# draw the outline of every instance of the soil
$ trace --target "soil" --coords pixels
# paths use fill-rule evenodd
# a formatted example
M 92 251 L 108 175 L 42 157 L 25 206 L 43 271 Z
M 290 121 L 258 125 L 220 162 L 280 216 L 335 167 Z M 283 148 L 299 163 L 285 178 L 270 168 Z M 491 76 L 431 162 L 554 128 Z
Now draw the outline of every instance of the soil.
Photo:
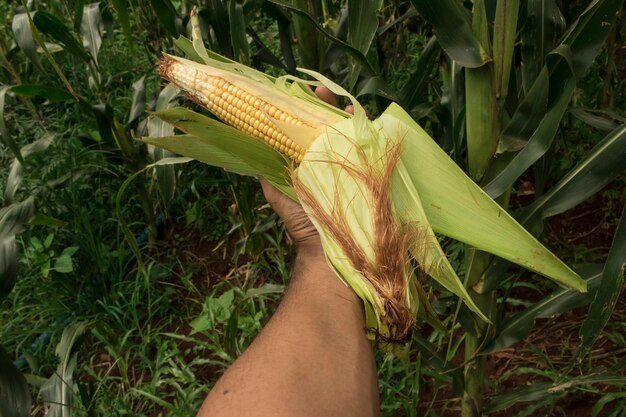
M 490 355 L 486 358 L 487 402 L 491 396 L 512 393 L 532 383 L 545 382 L 550 380 L 527 373 L 510 371 L 516 369 L 533 368 L 537 370 L 549 363 L 553 374 L 568 367 L 579 343 L 578 332 L 587 312 L 587 306 L 557 317 L 537 320 L 531 334 L 524 340 L 509 348 Z M 569 262 L 576 262 L 577 251 L 587 250 L 585 256 L 598 263 L 604 262 L 624 203 L 623 199 L 612 199 L 607 197 L 611 193 L 601 192 L 572 210 L 550 218 L 546 223 L 544 241 L 549 248 L 560 254 L 571 254 L 572 258 Z M 221 244 L 216 251 L 217 242 L 208 241 L 197 233 L 182 227 L 172 226 L 167 232 L 165 237 L 171 250 L 183 255 L 181 261 L 197 266 L 192 277 L 195 286 L 203 293 L 209 293 L 216 282 L 241 275 L 240 265 L 246 265 L 246 259 L 241 258 L 237 264 L 231 260 L 237 238 Z M 590 416 L 593 407 L 601 395 L 578 390 L 565 392 L 552 408 L 536 410 L 527 416 L 563 415 L 573 417 Z M 445 410 L 440 416 L 458 416 L 460 412 L 460 400 L 450 388 L 434 391 L 431 381 L 426 380 L 423 389 L 423 402 L 417 405 L 418 415 L 423 415 L 428 409 Z M 594 346 L 593 357 L 588 369 L 595 369 L 613 364 L 617 358 L 626 357 L 626 350 L 603 335 Z M 208 381 L 215 381 L 223 370 L 208 365 L 205 369 L 193 369 L 198 378 Z M 528 409 L 533 403 L 518 402 L 506 410 L 490 414 L 497 417 L 513 416 Z M 610 323 L 626 322 L 626 293 L 619 300 Z M 523 288 L 516 290 L 511 296 L 530 301 L 536 301 L 543 297 L 539 292 Z M 532 194 L 532 185 L 522 184 L 518 199 L 514 204 L 523 205 L 529 201 L 528 196 Z M 610 385 L 594 385 L 596 389 L 604 393 L 615 389 Z M 609 185 L 606 190 L 621 190 L 622 183 Z M 102 364 L 105 371 L 111 359 L 103 355 Z M 186 346 L 181 342 L 182 351 L 193 352 L 192 346 Z M 612 410 L 609 404 L 598 417 L 606 415 Z M 259 286 L 272 277 L 261 277 Z M 403 410 L 398 410 L 398 416 L 407 415 Z M 454 362 L 461 364 L 463 358 L 459 357 Z

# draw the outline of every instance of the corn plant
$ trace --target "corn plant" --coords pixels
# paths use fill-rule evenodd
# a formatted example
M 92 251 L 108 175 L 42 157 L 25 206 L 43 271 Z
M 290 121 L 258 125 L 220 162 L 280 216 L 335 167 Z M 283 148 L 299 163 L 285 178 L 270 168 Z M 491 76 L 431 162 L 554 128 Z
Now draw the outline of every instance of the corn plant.
M 622 1 L 594 1 L 566 21 L 556 2 L 474 1 L 470 9 L 459 1 L 411 1 L 412 8 L 383 8 L 383 1 L 347 3 L 347 13 L 333 26 L 308 12 L 323 10 L 326 2 L 287 2 L 271 0 L 292 13 L 299 50 L 316 51 L 320 36 L 330 45 L 327 57 L 313 59 L 302 56 L 303 61 L 338 78 L 356 97 L 375 94 L 377 106 L 396 101 L 385 113 L 418 130 L 408 115 L 426 121 L 443 134 L 440 142 L 459 165 L 467 167 L 468 176 L 503 207 L 508 207 L 513 184 L 533 166 L 539 183 L 545 183 L 547 155 L 571 102 L 577 84 L 593 62 L 614 24 Z M 556 312 L 560 313 L 594 300 L 589 318 L 582 330 L 584 343 L 578 356 L 582 359 L 602 328 L 591 323 L 606 323 L 611 308 L 602 310 L 599 305 L 614 305 L 622 274 L 620 267 L 623 226 L 619 227 L 604 273 L 586 274 L 592 294 L 578 296 L 565 289 L 518 316 L 506 317 L 496 302 L 496 292 L 507 279 L 508 261 L 470 240 L 480 235 L 479 230 L 463 232 L 464 225 L 458 225 L 456 239 L 466 242 L 464 288 L 447 286 L 435 272 L 432 276 L 464 301 L 459 318 L 465 331 L 465 365 L 462 389 L 462 413 L 465 417 L 502 409 L 523 398 L 495 397 L 486 402 L 483 396 L 485 354 L 508 346 L 526 336 L 535 318 Z M 254 93 L 273 98 L 276 92 L 252 86 L 246 78 L 224 73 L 231 64 L 227 60 L 204 52 L 197 35 L 192 44 L 182 39 L 176 43 L 196 64 L 173 57 L 166 58 L 162 74 L 223 120 L 263 140 L 287 157 L 303 162 L 298 172 L 311 171 L 319 183 L 309 182 L 295 193 L 317 222 L 328 254 L 334 250 L 329 242 L 343 233 L 332 231 L 338 218 L 323 220 L 331 208 L 343 207 L 329 195 L 330 206 L 325 208 L 316 200 L 337 184 L 345 179 L 338 173 L 327 172 L 328 180 L 319 180 L 306 156 L 311 142 L 303 128 L 299 130 L 277 120 L 271 107 L 288 107 L 283 97 L 257 108 Z M 158 115 L 188 134 L 183 137 L 144 140 L 210 163 L 248 174 L 264 174 L 277 186 L 294 198 L 289 181 L 272 173 L 280 171 L 280 160 L 264 150 L 229 130 L 218 143 L 216 133 L 207 137 L 200 126 L 216 126 L 211 120 L 180 109 Z M 618 125 L 565 177 L 526 208 L 514 214 L 517 220 L 536 236 L 540 235 L 542 220 L 577 205 L 616 177 L 625 167 L 619 155 L 626 139 L 623 125 Z M 381 71 L 381 63 L 372 57 L 374 37 L 417 15 L 426 22 L 424 33 L 433 33 L 403 91 L 394 92 Z M 380 320 L 386 314 L 370 294 L 367 283 L 349 278 L 350 266 L 340 265 L 338 259 L 347 259 L 345 246 L 329 257 L 335 268 L 366 302 L 368 325 L 389 339 L 389 323 Z M 446 120 L 425 119 L 424 82 L 439 57 L 445 96 Z M 337 165 L 348 161 L 354 170 L 367 158 L 348 155 L 349 144 L 337 160 L 331 155 L 343 147 L 340 137 L 355 139 L 354 131 L 364 131 L 345 123 L 334 140 L 315 142 L 314 152 Z M 432 181 L 432 169 L 445 163 L 421 149 L 399 159 L 416 173 L 409 172 L 412 181 Z M 346 53 L 345 67 L 320 65 L 338 49 Z M 225 105 L 213 98 L 223 85 L 210 80 L 211 75 L 235 85 L 224 94 Z M 257 129 L 248 123 L 246 113 L 258 111 L 259 125 L 273 123 L 274 130 Z M 303 71 L 343 96 L 351 95 L 319 74 Z M 433 347 L 414 336 L 418 350 L 437 363 Z M 265 84 L 268 78 L 239 67 L 232 71 Z M 377 19 L 361 26 L 355 23 L 376 14 L 388 19 L 382 27 Z M 317 30 L 315 37 L 303 38 L 303 23 Z M 435 231 L 446 234 L 427 211 L 426 216 Z M 254 148 L 256 160 L 241 155 L 245 147 Z M 468 183 L 460 177 L 450 180 L 446 187 Z M 430 196 L 432 205 L 445 201 L 446 195 Z M 310 102 L 306 93 L 295 93 L 295 86 L 290 93 Z M 429 192 L 417 187 L 417 194 L 425 199 Z M 466 190 L 448 191 L 459 199 Z M 297 124 L 301 115 L 298 111 L 289 118 Z M 243 55 L 233 55 L 239 62 L 247 62 Z M 583 190 L 579 189 L 590 177 L 594 179 Z M 546 387 L 532 387 L 538 390 L 549 396 Z M 209 64 L 216 69 L 206 69 L 196 63 Z M 279 90 L 290 84 L 278 80 Z M 611 283 L 598 291 L 599 282 Z M 171 69 L 180 63 L 188 69 Z M 322 121 L 314 126 L 339 123 Z M 426 167 L 418 176 L 416 166 Z M 418 202 L 407 203 L 415 210 Z M 472 205 L 465 199 L 465 209 Z M 205 73 L 209 79 L 200 82 Z M 430 313 L 422 311 L 422 319 Z M 512 240 L 514 246 L 522 241 Z

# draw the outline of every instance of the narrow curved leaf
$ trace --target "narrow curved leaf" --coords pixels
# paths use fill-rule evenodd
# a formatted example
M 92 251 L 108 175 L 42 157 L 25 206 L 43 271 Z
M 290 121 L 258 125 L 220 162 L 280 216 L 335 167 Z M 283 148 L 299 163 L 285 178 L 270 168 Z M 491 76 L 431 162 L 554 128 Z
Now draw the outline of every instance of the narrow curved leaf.
M 31 415 L 31 401 L 30 394 L 27 382 L 21 372 L 14 366 L 10 357 L 0 344 L 0 416 L 5 417 L 27 417 Z
M 493 33 L 493 54 L 494 80 L 495 92 L 496 98 L 506 97 L 509 84 L 512 60 L 514 51 L 520 1 L 518 0 L 501 0 L 497 1 Z
M 80 31 L 82 39 L 82 44 L 89 52 L 93 60 L 97 66 L 98 60 L 98 55 L 102 42 L 102 19 L 99 7 L 100 3 L 92 3 L 84 7 Z
M 483 353 L 489 353 L 508 348 L 528 335 L 532 329 L 536 319 L 541 318 L 548 318 L 564 313 L 591 303 L 601 283 L 602 271 L 602 265 L 593 265 L 577 270 L 587 283 L 588 293 L 582 293 L 569 289 L 559 289 L 540 301 L 527 308 L 522 312 L 511 317 L 498 326 L 494 338 L 483 351 Z
M 319 27 L 316 26 L 317 16 L 314 14 L 315 10 L 315 4 L 308 0 L 288 0 L 288 3 L 295 8 L 300 10 L 304 13 L 294 13 L 292 17 L 294 35 L 302 64 L 300 66 L 317 71 L 321 71 L 324 65 L 325 55 L 325 49 L 323 34 L 318 31 Z
M 348 0 L 348 33 L 347 40 L 350 45 L 366 56 L 370 48 L 379 25 L 378 18 L 378 13 L 383 4 L 383 0 Z M 348 64 L 348 90 L 352 90 L 356 84 L 361 68 L 357 61 L 351 58 Z
M 626 266 L 626 205 L 623 210 L 620 222 L 617 228 L 609 254 L 602 274 L 601 285 L 590 307 L 588 315 L 584 322 L 580 331 L 582 338 L 582 342 L 577 353 L 577 359 L 580 360 L 587 354 L 609 320 L 613 312 L 624 285 L 624 270 Z
M 138 119 L 143 113 L 145 109 L 146 100 L 145 87 L 145 75 L 139 79 L 132 84 L 132 96 L 131 107 L 129 113 L 127 124 L 131 124 Z
M 155 166 L 155 172 L 158 186 L 161 198 L 165 207 L 168 207 L 175 195 L 176 183 L 176 168 L 172 165 Z M 156 117 L 151 117 L 148 122 L 148 134 L 152 137 L 166 137 L 174 135 L 174 127 L 171 125 Z M 154 110 L 159 111 L 173 107 L 176 103 L 174 100 L 179 90 L 172 85 L 167 85 L 160 93 Z M 155 162 L 175 156 L 171 151 L 148 144 L 148 151 L 153 161 Z
M 618 385 L 626 383 L 626 377 L 610 372 L 604 372 L 572 378 L 568 377 L 556 382 L 541 382 L 519 388 L 508 394 L 502 395 L 489 399 L 489 400 L 483 411 L 488 414 L 508 408 L 518 402 L 535 402 L 548 397 L 555 396 L 555 394 L 564 393 L 571 388 L 579 386 L 587 386 L 595 384 L 611 384 Z
M 454 390 L 457 395 L 462 395 L 463 385 L 463 376 L 461 368 L 456 366 L 451 362 L 446 360 L 445 356 L 441 354 L 441 349 L 432 343 L 418 335 L 414 335 L 412 342 L 412 346 L 421 354 L 424 360 L 424 363 L 431 367 L 443 375 L 449 375 L 452 379 L 452 385 Z
M 22 172 L 24 164 L 23 160 L 16 158 L 12 162 L 9 174 L 7 177 L 4 197 L 6 203 L 12 203 L 14 202 L 17 190 L 23 179 Z M 20 150 L 20 154 L 25 158 L 34 153 L 38 153 L 47 149 L 53 141 L 55 135 L 50 133 L 45 133 L 43 137 L 25 146 Z
M 291 35 L 292 30 L 290 21 L 287 13 L 273 3 L 268 2 L 264 2 L 262 6 L 264 11 L 277 22 L 280 44 L 282 56 L 288 73 L 295 74 L 297 66 L 292 46 Z
M 70 417 L 72 412 L 73 404 L 73 374 L 76 368 L 77 360 L 77 354 L 72 354 L 73 347 L 79 337 L 85 332 L 87 325 L 85 322 L 77 322 L 69 325 L 64 329 L 61 340 L 56 347 L 55 353 L 60 360 L 60 362 L 55 372 L 40 388 L 40 394 L 47 408 L 46 415 L 52 417 Z
M 310 21 L 314 25 L 318 32 L 322 33 L 328 39 L 335 44 L 356 61 L 361 64 L 363 69 L 367 71 L 371 75 L 379 75 L 377 71 L 362 53 L 345 42 L 334 36 L 329 33 L 322 27 L 305 11 L 295 6 L 280 0 L 270 0 L 271 2 L 286 8 Z
M 406 110 L 410 110 L 418 104 L 420 89 L 424 82 L 430 74 L 433 67 L 437 61 L 441 51 L 441 47 L 433 35 L 423 48 L 416 64 L 416 68 L 409 78 L 400 92 L 398 100 Z
M 599 50 L 604 44 L 607 36 L 613 25 L 618 14 L 622 7 L 623 0 L 593 0 L 570 28 L 564 36 L 562 43 L 568 45 L 572 52 L 572 66 L 575 77 L 579 80 L 583 76 L 591 65 L 597 55 Z
M 617 121 L 626 122 L 626 118 L 621 117 L 618 115 L 607 111 L 581 108 L 574 108 L 569 110 L 569 113 L 584 123 L 596 129 L 603 131 L 612 131 L 618 126 Z M 608 117 L 601 117 L 606 116 Z
M 17 279 L 18 263 L 18 250 L 14 235 L 0 240 L 0 301 L 6 298 L 15 285 Z
M 243 3 L 238 0 L 229 0 L 229 12 L 230 32 L 233 51 L 235 61 L 248 65 L 250 64 L 250 50 L 247 38 L 245 17 L 243 11 Z
M 151 0 L 151 4 L 153 9 L 157 16 L 162 27 L 168 31 L 171 36 L 176 37 L 178 36 L 178 31 L 176 27 L 176 21 L 177 13 L 175 8 L 170 0 Z
M 25 225 L 32 217 L 35 211 L 34 202 L 34 197 L 30 197 L 22 202 L 12 204 L 6 207 L 0 208 L 0 240 L 9 238 L 25 230 Z
M 15 203 L 0 209 L 0 302 L 8 295 L 12 289 L 17 278 L 18 258 L 18 252 L 15 240 L 15 235 L 21 232 L 25 229 L 25 225 L 32 217 L 35 210 L 34 203 L 34 199 L 31 195 L 27 200 L 19 203 Z
M 543 219 L 563 212 L 579 204 L 598 191 L 618 176 L 622 174 L 626 168 L 626 159 L 624 155 L 626 151 L 626 123 L 616 129 L 608 135 L 591 150 L 585 158 L 581 161 L 554 186 L 534 203 L 526 208 L 520 218 L 521 223 L 525 223 L 538 214 Z
M 495 198 L 508 190 L 521 175 L 548 150 L 551 145 L 570 100 L 575 87 L 575 77 L 569 76 L 563 88 L 558 94 L 558 98 L 550 104 L 546 113 L 526 145 L 500 173 L 483 188 L 490 196 Z
M 31 61 L 40 72 L 44 73 L 45 71 L 41 63 L 40 57 L 37 51 L 37 46 L 33 37 L 27 13 L 19 13 L 14 16 L 12 22 L 12 29 L 15 41 L 18 46 Z
M 73 96 L 66 90 L 46 85 L 22 84 L 10 87 L 10 91 L 14 93 L 28 97 L 32 97 L 37 96 L 48 100 L 52 102 L 58 102 L 72 100 Z
M 530 89 L 516 110 L 507 126 L 503 130 L 498 149 L 499 154 L 505 151 L 516 152 L 525 147 L 546 113 L 548 105 L 549 93 L 549 73 L 545 66 L 536 77 L 535 81 Z
M 64 22 L 58 17 L 44 11 L 37 11 L 32 18 L 35 26 L 40 32 L 49 36 L 62 45 L 66 51 L 88 63 L 91 59 L 90 55 L 85 50 L 82 45 L 70 30 L 66 27 Z
M 527 14 L 526 21 L 520 36 L 522 61 L 521 70 L 522 80 L 524 92 L 527 94 L 535 82 L 545 64 L 546 57 L 557 44 L 558 39 L 565 27 L 565 21 L 557 5 L 555 0 L 527 0 L 526 9 Z
M 134 44 L 132 36 L 132 28 L 130 18 L 128 11 L 128 7 L 125 0 L 111 0 L 113 7 L 116 12 L 125 37 L 131 52 L 134 48 Z
M 230 29 L 229 16 L 225 7 L 221 0 L 207 0 L 205 3 L 205 7 L 207 11 L 207 19 L 212 28 L 211 35 L 214 43 L 219 49 L 220 54 L 233 58 L 232 43 L 230 36 Z M 199 14 L 202 18 L 204 16 L 203 9 L 200 9 Z
M 411 0 L 412 4 L 425 19 L 433 26 L 438 42 L 447 54 L 461 65 L 470 68 L 480 67 L 491 60 L 487 53 L 473 33 L 468 12 L 463 7 L 460 1 L 454 0 Z
M 12 151 L 14 155 L 20 162 L 24 163 L 18 144 L 14 141 L 7 128 L 5 124 L 5 118 L 4 114 L 6 93 L 11 88 L 8 86 L 0 87 L 0 137 L 7 147 Z

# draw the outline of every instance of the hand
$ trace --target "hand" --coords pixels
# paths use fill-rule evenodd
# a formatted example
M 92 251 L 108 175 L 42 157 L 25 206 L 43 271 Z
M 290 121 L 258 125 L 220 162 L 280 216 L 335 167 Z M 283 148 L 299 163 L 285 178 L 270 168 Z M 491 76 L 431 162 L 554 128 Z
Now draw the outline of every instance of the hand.
M 260 180 L 266 199 L 283 221 L 291 238 L 299 252 L 303 249 L 323 254 L 319 234 L 301 206 L 283 194 L 268 182 L 261 178 Z M 318 97 L 331 105 L 338 106 L 338 102 L 336 97 L 327 87 L 319 87 L 314 91 Z M 353 106 L 349 105 L 345 109 L 349 114 L 354 112 Z

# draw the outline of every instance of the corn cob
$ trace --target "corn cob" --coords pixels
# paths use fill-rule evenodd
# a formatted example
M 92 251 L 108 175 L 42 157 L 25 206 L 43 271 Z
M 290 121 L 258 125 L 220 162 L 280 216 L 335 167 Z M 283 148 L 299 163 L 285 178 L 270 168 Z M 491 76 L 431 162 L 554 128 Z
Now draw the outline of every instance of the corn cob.
M 188 93 L 191 98 L 202 105 L 226 123 L 250 135 L 262 140 L 284 155 L 298 162 L 303 160 L 305 151 L 286 130 L 292 128 L 298 137 L 304 131 L 313 131 L 316 138 L 320 134 L 319 127 L 325 120 L 306 120 L 288 111 L 288 101 L 284 101 L 285 105 L 280 107 L 280 101 L 275 99 L 270 103 L 258 95 L 232 83 L 218 75 L 209 73 L 207 67 L 202 67 L 181 58 L 165 55 L 159 66 L 159 75 Z M 282 100 L 290 100 L 287 96 Z M 333 124 L 338 119 L 332 119 Z M 313 125 L 316 121 L 318 126 Z

